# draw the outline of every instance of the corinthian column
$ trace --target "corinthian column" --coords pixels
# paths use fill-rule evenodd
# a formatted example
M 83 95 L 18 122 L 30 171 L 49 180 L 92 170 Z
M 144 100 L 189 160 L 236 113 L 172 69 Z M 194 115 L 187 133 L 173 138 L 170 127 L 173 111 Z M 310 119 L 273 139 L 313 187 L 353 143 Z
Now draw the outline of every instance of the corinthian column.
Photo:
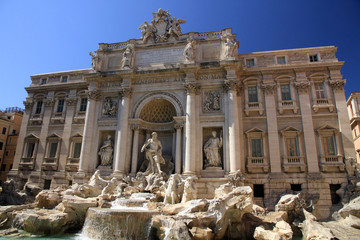
M 133 132 L 133 142 L 132 155 L 131 172 L 131 173 L 135 175 L 137 170 L 138 155 L 138 151 L 139 145 L 138 147 L 139 137 L 139 127 L 138 125 L 134 125 L 132 126 Z
M 193 83 L 188 83 L 184 85 L 187 93 L 186 103 L 186 107 L 185 130 L 185 158 L 184 175 L 194 175 L 196 170 L 196 163 L 195 165 L 196 157 L 196 137 L 195 133 L 196 129 L 196 103 L 195 99 L 196 97 L 196 93 L 200 87 Z
M 128 130 L 129 106 L 131 94 L 132 92 L 130 88 L 123 88 L 120 92 L 121 97 L 121 101 L 119 105 L 121 106 L 118 112 L 118 122 L 116 132 L 116 139 L 115 158 L 114 171 L 114 175 L 122 176 L 126 174 L 125 169 L 127 165 L 126 162 L 126 152 L 128 141 L 127 142 L 128 136 Z
M 239 160 L 238 154 L 239 140 L 239 125 L 237 101 L 237 92 L 238 86 L 236 80 L 225 80 L 224 88 L 227 93 L 228 111 L 227 116 L 228 114 L 228 119 L 229 141 L 229 155 L 230 169 L 230 173 L 234 173 L 238 170 L 241 170 L 241 164 Z
M 88 91 L 88 100 L 85 120 L 82 145 L 80 156 L 80 160 L 78 172 L 87 172 L 88 168 L 86 167 L 89 165 L 91 148 L 93 147 L 92 141 L 93 139 L 93 130 L 95 125 L 96 113 L 95 115 L 96 109 L 96 101 L 100 98 L 101 94 L 98 90 L 90 90 L 92 91 Z

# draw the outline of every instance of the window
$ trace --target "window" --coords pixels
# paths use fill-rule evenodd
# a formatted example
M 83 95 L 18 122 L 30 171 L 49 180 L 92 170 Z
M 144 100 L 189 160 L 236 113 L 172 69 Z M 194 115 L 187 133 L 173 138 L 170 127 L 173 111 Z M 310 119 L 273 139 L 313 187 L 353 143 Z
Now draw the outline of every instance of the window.
M 0 150 L 4 149 L 3 148 L 3 142 L 0 142 Z
M 41 101 L 38 101 L 36 106 L 35 113 L 36 114 L 40 114 L 42 109 L 43 101 L 39 100 Z
M 51 180 L 46 180 L 44 181 L 44 185 L 43 189 L 46 190 L 50 189 L 51 184 Z
M 87 103 L 87 98 L 81 98 L 80 107 L 79 111 L 82 112 L 86 111 Z
M 16 134 L 16 130 L 12 130 L 12 134 L 15 135 Z
M 41 84 L 43 85 L 47 83 L 47 79 L 41 79 Z
M 58 99 L 57 113 L 62 113 L 63 112 L 64 104 L 65 100 L 64 99 L 60 99 L 59 101 Z
M 262 139 L 251 139 L 252 156 L 253 157 L 263 157 L 262 150 Z
M 8 144 L 11 144 L 12 140 L 11 136 L 10 138 L 9 136 Z
M 81 147 L 82 143 L 80 142 L 75 142 L 74 145 L 73 158 L 80 158 Z
M 67 82 L 68 81 L 68 77 L 67 76 L 63 76 L 62 79 L 61 83 L 62 82 Z
M 35 142 L 29 142 L 27 146 L 26 156 L 24 157 L 31 158 L 33 157 L 34 150 L 35 148 Z
M 315 83 L 315 87 L 316 97 L 318 99 L 324 99 L 326 98 L 325 94 L 324 83 Z
M 264 198 L 264 184 L 255 184 L 253 185 L 254 197 L 263 198 Z
M 5 154 L 5 156 L 8 156 L 9 155 L 9 151 L 6 151 Z
M 5 171 L 6 169 L 6 164 L 2 164 L 1 167 L 1 171 Z
M 2 130 L 2 134 L 5 135 L 6 133 L 7 128 L 5 127 L 3 127 Z
M 325 137 L 326 141 L 326 151 L 327 155 L 333 156 L 337 155 L 337 150 L 336 146 L 335 135 L 331 135 L 333 136 L 329 136 Z
M 295 192 L 301 192 L 302 190 L 302 185 L 300 184 L 291 184 L 291 190 Z
M 255 60 L 253 59 L 246 59 L 246 67 L 254 67 L 255 65 Z
M 285 85 L 281 85 L 281 92 L 282 100 L 284 101 L 291 100 L 290 85 L 291 84 L 287 84 Z
M 9 170 L 11 170 L 13 165 L 14 164 L 10 164 Z
M 56 157 L 58 143 L 57 142 L 54 142 L 50 143 L 50 145 L 49 158 L 53 158 Z
M 251 86 L 249 87 L 248 88 L 248 92 L 249 102 L 258 102 L 257 87 L 258 86 Z
M 313 55 L 309 55 L 309 58 L 310 62 L 318 62 L 318 55 L 316 54 L 311 54 Z
M 277 57 L 277 64 L 286 64 L 286 60 L 285 56 L 280 56 L 282 57 Z
M 340 189 L 341 185 L 339 184 L 330 184 L 331 200 L 333 205 L 335 205 L 339 203 L 340 203 L 341 199 L 339 195 L 335 192 Z
M 286 138 L 287 144 L 287 155 L 290 156 L 299 156 L 298 146 L 298 142 L 296 137 L 292 137 L 290 138 Z

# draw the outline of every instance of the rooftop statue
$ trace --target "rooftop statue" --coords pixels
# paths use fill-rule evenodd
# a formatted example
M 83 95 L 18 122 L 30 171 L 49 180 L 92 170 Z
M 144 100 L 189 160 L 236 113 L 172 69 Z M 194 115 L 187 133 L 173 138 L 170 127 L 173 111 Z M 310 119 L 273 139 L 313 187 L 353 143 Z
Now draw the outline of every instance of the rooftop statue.
M 166 42 L 171 37 L 175 37 L 176 39 L 182 34 L 180 25 L 186 22 L 185 20 L 179 19 L 175 17 L 172 18 L 170 13 L 168 12 L 169 10 L 164 11 L 160 8 L 156 13 L 153 13 L 153 18 L 150 25 L 146 20 L 138 29 L 141 29 L 143 43 L 146 43 L 150 38 L 155 42 Z

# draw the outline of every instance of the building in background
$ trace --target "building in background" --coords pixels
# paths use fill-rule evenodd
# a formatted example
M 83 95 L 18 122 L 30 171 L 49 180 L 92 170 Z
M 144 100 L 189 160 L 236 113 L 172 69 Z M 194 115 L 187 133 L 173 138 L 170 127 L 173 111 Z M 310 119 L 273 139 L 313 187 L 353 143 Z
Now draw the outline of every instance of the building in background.
M 186 176 L 197 175 L 198 198 L 213 198 L 215 188 L 226 181 L 226 176 L 237 172 L 242 174 L 243 184 L 253 187 L 256 202 L 271 209 L 285 191 L 304 191 L 319 195 L 315 214 L 321 218 L 328 217 L 331 205 L 337 203 L 336 192 L 347 179 L 344 162 L 356 158 L 348 117 L 343 78 L 340 71 L 344 63 L 336 58 L 337 47 L 332 46 L 295 49 L 238 54 L 238 43 L 232 29 L 200 33 L 195 32 L 183 34 L 180 25 L 184 20 L 174 18 L 166 11 L 158 11 L 149 25 L 146 21 L 142 26 L 142 38 L 112 44 L 100 43 L 97 52 L 91 53 L 93 69 L 88 69 L 33 75 L 31 85 L 26 88 L 28 96 L 25 102 L 25 112 L 13 169 L 8 176 L 22 185 L 28 182 L 47 188 L 77 182 L 85 182 L 98 169 L 104 177 L 122 177 L 146 170 L 147 159 L 141 147 L 154 131 L 162 144 L 162 154 L 165 164 L 171 163 L 171 172 Z
M 356 156 L 357 162 L 360 163 L 360 109 L 360 92 L 355 92 L 351 93 L 347 101 L 348 112 L 352 131 L 352 135 L 354 140 L 355 149 L 357 153 Z
M 8 108 L 3 111 L 0 111 L 0 167 L 0 181 L 6 181 L 7 177 L 7 174 L 11 169 L 13 165 L 16 150 L 17 142 L 20 130 L 23 114 L 23 109 L 15 107 L 11 107 L 13 108 Z

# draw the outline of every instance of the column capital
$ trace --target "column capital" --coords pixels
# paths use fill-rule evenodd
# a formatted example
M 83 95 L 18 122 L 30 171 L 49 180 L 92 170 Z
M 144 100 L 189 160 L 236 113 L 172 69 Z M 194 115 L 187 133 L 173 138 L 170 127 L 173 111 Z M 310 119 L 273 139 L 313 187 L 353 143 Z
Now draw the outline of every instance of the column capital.
M 77 98 L 66 98 L 66 104 L 69 106 L 75 105 L 77 101 Z
M 343 91 L 344 89 L 345 83 L 346 85 L 346 80 L 342 80 L 339 79 L 335 80 L 330 80 L 329 83 L 331 87 L 332 87 L 334 91 Z
M 201 88 L 198 84 L 194 83 L 185 83 L 184 86 L 185 90 L 187 93 L 188 94 L 200 94 L 200 90 Z
M 276 84 L 272 83 L 266 83 L 268 84 L 263 84 L 261 85 L 261 89 L 264 91 L 266 95 L 270 95 L 274 94 L 274 91 L 276 87 Z
M 130 127 L 133 131 L 136 131 L 140 129 L 140 128 L 139 124 L 131 124 Z
M 31 108 L 32 107 L 34 103 L 32 99 L 30 99 L 32 100 L 28 99 L 22 103 L 24 104 L 26 110 Z
M 240 86 L 238 81 L 236 79 L 233 79 L 229 80 L 225 80 L 223 86 L 223 87 L 226 92 L 231 91 L 235 91 L 239 92 L 239 91 L 241 88 L 241 86 Z
M 311 84 L 307 81 L 298 81 L 300 82 L 295 82 L 294 84 L 296 89 L 297 89 L 299 94 L 302 93 L 307 93 L 309 89 L 310 85 Z
M 120 96 L 123 98 L 127 98 L 131 97 L 132 93 L 132 89 L 130 88 L 125 87 L 123 88 L 119 91 Z
M 45 106 L 50 107 L 54 105 L 55 104 L 55 100 L 51 98 L 52 99 L 46 99 L 44 102 Z
M 100 99 L 101 95 L 100 91 L 98 90 L 89 90 L 88 92 L 87 90 L 87 95 L 90 100 L 94 100 L 96 101 Z
M 175 129 L 182 129 L 184 126 L 184 124 L 182 123 L 175 123 L 174 126 Z

